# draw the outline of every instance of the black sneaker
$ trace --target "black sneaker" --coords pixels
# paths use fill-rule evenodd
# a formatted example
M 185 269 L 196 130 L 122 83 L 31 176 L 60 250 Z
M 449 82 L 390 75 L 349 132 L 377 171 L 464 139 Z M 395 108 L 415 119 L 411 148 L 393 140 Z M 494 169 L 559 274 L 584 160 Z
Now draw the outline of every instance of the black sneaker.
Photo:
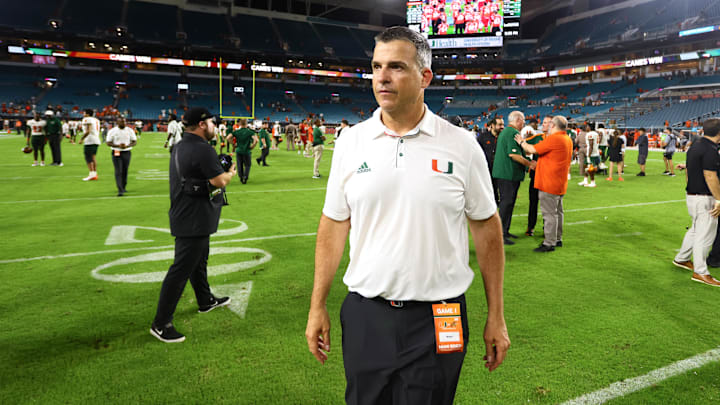
M 536 252 L 551 252 L 555 250 L 556 249 L 552 246 L 547 246 L 543 244 L 542 243 L 539 247 L 534 249 L 533 251 Z
M 516 239 L 518 238 L 518 236 L 514 234 L 512 234 L 508 232 L 506 236 L 511 238 Z
M 557 241 L 555 247 L 561 247 L 563 246 L 563 242 L 561 241 Z
M 504 245 L 513 245 L 516 243 L 508 238 L 504 238 Z
M 172 323 L 169 324 L 164 327 L 158 327 L 153 323 L 150 329 L 150 333 L 155 337 L 161 341 L 168 343 L 182 342 L 185 340 L 185 336 L 176 331 Z
M 214 308 L 228 305 L 231 301 L 231 297 L 224 297 L 220 298 L 213 298 L 213 300 L 208 306 L 204 306 L 200 307 L 198 312 L 202 313 L 206 313 L 212 311 Z
M 642 176 L 640 177 L 646 176 L 645 172 L 641 172 L 636 175 L 637 176 Z

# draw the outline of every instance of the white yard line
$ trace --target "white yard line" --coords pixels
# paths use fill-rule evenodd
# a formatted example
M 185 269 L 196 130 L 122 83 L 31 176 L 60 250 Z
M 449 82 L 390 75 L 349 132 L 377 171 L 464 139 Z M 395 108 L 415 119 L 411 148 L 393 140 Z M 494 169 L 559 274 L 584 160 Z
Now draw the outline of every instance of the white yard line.
M 709 363 L 720 361 L 720 347 L 706 352 L 677 362 L 665 367 L 657 369 L 641 376 L 628 379 L 614 383 L 603 389 L 583 395 L 567 402 L 562 405 L 588 405 L 601 404 L 614 399 L 649 387 L 674 376 L 680 375 L 694 369 L 699 368 Z
M 599 207 L 593 207 L 564 210 L 564 213 L 577 212 L 599 210 L 633 207 L 663 204 L 683 202 L 687 200 L 684 199 L 680 200 L 674 200 L 660 201 L 640 203 L 627 204 L 611 206 Z M 514 214 L 513 217 L 525 217 L 529 214 Z
M 563 224 L 566 226 L 576 225 L 589 224 L 594 222 L 591 220 L 587 220 L 589 221 L 583 221 L 568 223 Z
M 115 196 L 97 197 L 74 198 L 58 199 L 38 200 L 3 201 L 0 201 L 0 204 L 11 204 L 34 203 L 46 203 L 65 202 L 84 201 L 107 200 L 114 200 L 118 201 L 126 199 L 162 198 L 169 198 L 169 194 L 162 194 L 160 195 L 137 195 L 139 196 L 126 195 L 121 198 Z M 326 190 L 325 186 L 320 188 L 311 188 L 289 189 L 267 190 L 230 191 L 226 194 L 233 195 L 237 194 L 237 195 L 253 193 L 272 193 L 295 192 L 318 191 L 322 191 Z
M 119 249 L 107 250 L 91 252 L 85 252 L 73 253 L 51 256 L 52 255 L 27 258 L 23 258 L 0 260 L 0 264 L 4 264 L 44 260 L 48 260 L 64 258 L 77 257 L 115 253 L 135 252 L 139 251 L 154 250 L 170 249 L 174 248 L 174 245 L 167 245 L 165 246 L 139 248 Z M 297 234 L 276 235 L 261 237 L 255 237 L 240 239 L 217 241 L 210 242 L 211 245 L 243 242 L 297 237 L 314 236 L 316 233 L 301 233 Z

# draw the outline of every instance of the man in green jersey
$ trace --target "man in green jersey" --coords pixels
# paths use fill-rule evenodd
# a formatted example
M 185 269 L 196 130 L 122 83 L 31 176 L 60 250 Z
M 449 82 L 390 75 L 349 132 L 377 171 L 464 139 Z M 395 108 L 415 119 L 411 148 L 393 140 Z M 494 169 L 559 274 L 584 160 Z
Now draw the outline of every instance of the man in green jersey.
M 262 128 L 258 134 L 258 139 L 260 144 L 261 150 L 261 156 L 256 159 L 259 166 L 262 162 L 262 166 L 270 166 L 266 163 L 266 159 L 269 153 L 269 149 L 271 144 L 270 140 L 270 136 L 267 131 L 268 127 L 268 123 L 263 121 Z
M 52 166 L 63 166 L 61 155 L 62 124 L 59 118 L 56 117 L 53 111 L 49 110 L 45 112 L 46 120 L 45 132 L 49 143 L 52 156 Z
M 234 137 L 236 141 L 236 159 L 238 166 L 238 174 L 242 184 L 246 184 L 248 180 L 251 164 L 251 151 L 258 142 L 258 138 L 254 131 L 247 127 L 247 119 L 239 119 L 239 124 L 240 128 L 227 135 L 226 142 L 229 142 L 231 137 Z

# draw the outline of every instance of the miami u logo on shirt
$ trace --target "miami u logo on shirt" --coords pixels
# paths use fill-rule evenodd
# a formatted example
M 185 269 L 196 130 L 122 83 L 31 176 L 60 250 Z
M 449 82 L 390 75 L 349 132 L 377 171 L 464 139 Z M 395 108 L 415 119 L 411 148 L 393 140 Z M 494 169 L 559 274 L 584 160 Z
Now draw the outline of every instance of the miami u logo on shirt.
M 447 171 L 443 171 L 438 168 L 438 160 L 436 159 L 432 159 L 432 170 L 439 173 L 448 174 L 452 174 L 453 172 L 453 162 L 449 161 L 447 163 Z

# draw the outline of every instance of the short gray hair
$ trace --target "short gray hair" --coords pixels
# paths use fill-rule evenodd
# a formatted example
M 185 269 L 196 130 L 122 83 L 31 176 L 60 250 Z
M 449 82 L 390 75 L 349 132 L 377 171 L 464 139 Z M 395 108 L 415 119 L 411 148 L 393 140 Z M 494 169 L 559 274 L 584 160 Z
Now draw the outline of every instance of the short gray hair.
M 521 111 L 517 110 L 515 110 L 510 113 L 508 117 L 508 123 L 511 124 L 515 123 L 517 121 L 524 121 L 524 115 Z
M 376 44 L 380 42 L 387 43 L 396 40 L 403 40 L 411 43 L 414 47 L 416 51 L 416 60 L 419 70 L 426 68 L 431 69 L 432 54 L 431 49 L 426 39 L 421 34 L 406 27 L 398 26 L 388 28 L 374 37 Z
M 568 124 L 567 120 L 564 116 L 560 115 L 557 115 L 553 117 L 552 121 L 555 127 L 559 130 L 566 130 Z

